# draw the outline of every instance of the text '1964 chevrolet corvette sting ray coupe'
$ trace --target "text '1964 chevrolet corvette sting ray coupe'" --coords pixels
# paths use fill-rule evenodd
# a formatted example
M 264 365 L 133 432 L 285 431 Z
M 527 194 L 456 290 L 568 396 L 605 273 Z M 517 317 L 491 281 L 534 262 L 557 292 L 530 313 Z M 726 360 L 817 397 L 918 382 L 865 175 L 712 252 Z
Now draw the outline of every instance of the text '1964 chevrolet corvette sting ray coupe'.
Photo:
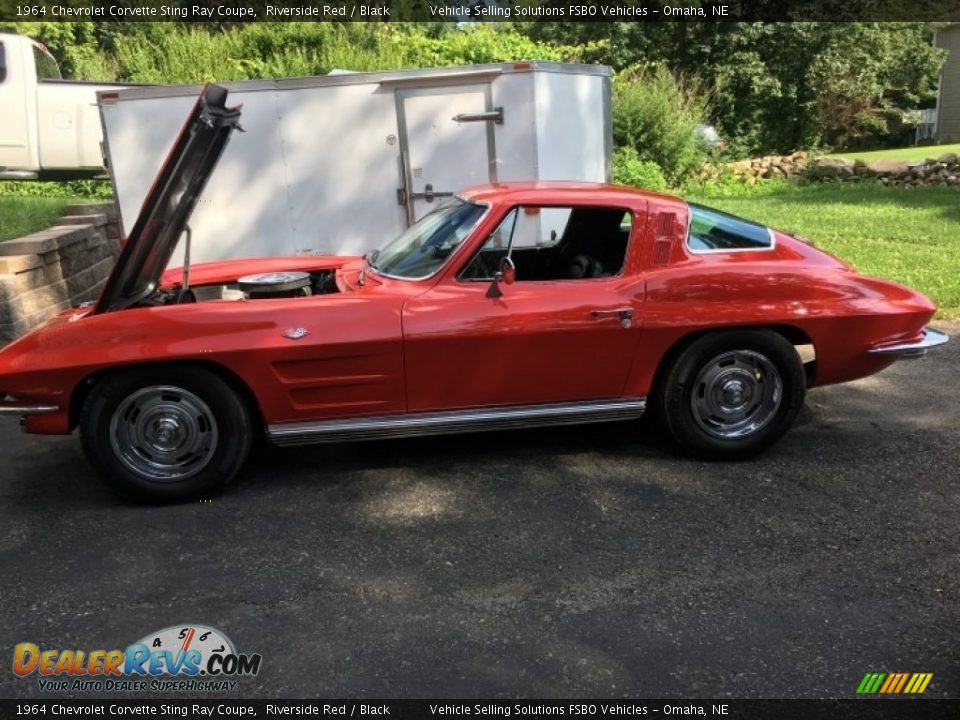
M 649 407 L 681 449 L 700 458 L 737 459 L 762 450 L 788 431 L 809 388 L 861 378 L 948 340 L 925 326 L 936 309 L 926 297 L 898 284 L 862 275 L 802 239 L 672 197 L 598 183 L 506 183 L 473 188 L 445 200 L 397 238 L 360 257 L 305 256 L 222 261 L 166 270 L 178 241 L 191 242 L 187 221 L 240 116 L 221 87 L 206 86 L 173 144 L 96 304 L 66 312 L 0 351 L 0 414 L 20 416 L 27 433 L 68 434 L 78 427 L 86 455 L 110 487 L 141 500 L 170 501 L 211 494 L 237 476 L 257 435 L 278 446 L 639 418 Z M 813 346 L 802 359 L 797 346 Z

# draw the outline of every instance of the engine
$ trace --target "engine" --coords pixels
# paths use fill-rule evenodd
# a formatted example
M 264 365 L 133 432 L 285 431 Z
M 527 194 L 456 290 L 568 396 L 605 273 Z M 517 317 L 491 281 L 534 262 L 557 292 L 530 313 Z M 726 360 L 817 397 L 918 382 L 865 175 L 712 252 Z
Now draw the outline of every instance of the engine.
M 239 278 L 235 283 L 220 285 L 210 285 L 194 286 L 185 291 L 179 288 L 161 291 L 141 305 L 160 305 L 202 302 L 217 300 L 264 299 L 293 298 L 340 292 L 336 286 L 334 270 L 320 270 L 311 272 L 297 271 L 284 271 L 250 275 Z
M 262 299 L 285 298 L 308 296 L 314 294 L 312 290 L 312 279 L 310 273 L 301 271 L 283 271 L 279 272 L 264 273 L 245 276 L 238 279 L 238 289 L 248 299 Z

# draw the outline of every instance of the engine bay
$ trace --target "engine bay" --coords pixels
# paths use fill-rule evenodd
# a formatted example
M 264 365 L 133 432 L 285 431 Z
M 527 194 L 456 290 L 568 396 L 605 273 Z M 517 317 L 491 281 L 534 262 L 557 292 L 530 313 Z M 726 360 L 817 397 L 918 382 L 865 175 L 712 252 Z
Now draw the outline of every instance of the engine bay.
M 325 270 L 311 271 L 283 271 L 246 275 L 231 283 L 196 285 L 185 289 L 180 286 L 157 291 L 153 297 L 141 305 L 163 305 L 205 302 L 221 300 L 226 301 L 293 298 L 339 293 L 335 278 L 335 270 Z

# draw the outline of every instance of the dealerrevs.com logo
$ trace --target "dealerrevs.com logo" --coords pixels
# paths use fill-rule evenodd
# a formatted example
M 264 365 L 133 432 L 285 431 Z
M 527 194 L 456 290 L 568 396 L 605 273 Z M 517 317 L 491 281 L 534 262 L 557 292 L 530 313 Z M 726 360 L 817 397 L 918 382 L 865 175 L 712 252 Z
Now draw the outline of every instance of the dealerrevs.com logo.
M 229 691 L 237 689 L 239 678 L 256 676 L 260 669 L 261 655 L 238 653 L 232 641 L 220 631 L 203 625 L 172 626 L 150 634 L 125 649 L 99 650 L 41 649 L 37 644 L 26 642 L 15 645 L 12 672 L 23 678 L 36 674 L 39 690 L 44 691 L 99 692 L 107 691 L 124 692 L 178 692 Z

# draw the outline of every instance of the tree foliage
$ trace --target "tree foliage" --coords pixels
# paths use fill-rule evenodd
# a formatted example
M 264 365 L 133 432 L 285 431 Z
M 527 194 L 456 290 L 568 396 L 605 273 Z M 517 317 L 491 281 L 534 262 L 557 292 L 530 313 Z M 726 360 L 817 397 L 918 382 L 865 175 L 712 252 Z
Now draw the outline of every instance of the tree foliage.
M 678 77 L 661 65 L 648 68 L 640 67 L 624 70 L 615 77 L 613 92 L 613 141 L 618 147 L 629 148 L 639 161 L 652 161 L 659 166 L 669 182 L 678 183 L 686 179 L 703 164 L 705 150 L 695 131 L 707 113 L 707 98 L 697 82 Z M 626 167 L 629 156 L 623 158 Z
M 640 63 L 663 63 L 675 72 L 700 79 L 712 92 L 711 119 L 720 129 L 734 155 L 764 154 L 813 147 L 825 141 L 830 147 L 855 142 L 862 144 L 902 143 L 913 110 L 935 105 L 938 75 L 945 53 L 932 47 L 933 29 L 926 23 L 712 23 L 708 22 L 650 23 L 570 23 L 540 22 L 523 24 L 520 30 L 539 40 L 564 43 L 592 41 L 593 59 L 621 68 Z M 853 128 L 844 133 L 840 118 L 854 122 Z
M 620 71 L 635 67 L 662 67 L 702 89 L 711 99 L 705 120 L 718 126 L 732 156 L 788 152 L 802 147 L 901 144 L 907 141 L 919 108 L 934 106 L 943 51 L 932 48 L 932 28 L 925 23 L 567 22 L 480 23 L 463 27 L 452 23 L 258 23 L 254 24 L 103 22 L 0 23 L 0 30 L 23 33 L 47 43 L 68 76 L 99 80 L 121 80 L 152 83 L 183 83 L 322 74 L 336 67 L 358 71 L 526 60 L 605 63 Z M 635 102 L 634 94 L 618 92 L 618 102 Z M 633 145 L 642 156 L 645 148 Z
M 119 23 L 74 22 L 0 23 L 0 29 L 25 34 L 47 44 L 68 76 L 96 80 L 115 80 L 149 83 L 191 83 L 325 74 L 334 68 L 363 71 L 530 60 L 576 62 L 582 61 L 584 48 L 541 42 L 502 26 L 484 24 L 460 28 L 452 24 L 320 23 L 313 22 L 257 23 L 222 26 L 212 23 L 141 22 Z

